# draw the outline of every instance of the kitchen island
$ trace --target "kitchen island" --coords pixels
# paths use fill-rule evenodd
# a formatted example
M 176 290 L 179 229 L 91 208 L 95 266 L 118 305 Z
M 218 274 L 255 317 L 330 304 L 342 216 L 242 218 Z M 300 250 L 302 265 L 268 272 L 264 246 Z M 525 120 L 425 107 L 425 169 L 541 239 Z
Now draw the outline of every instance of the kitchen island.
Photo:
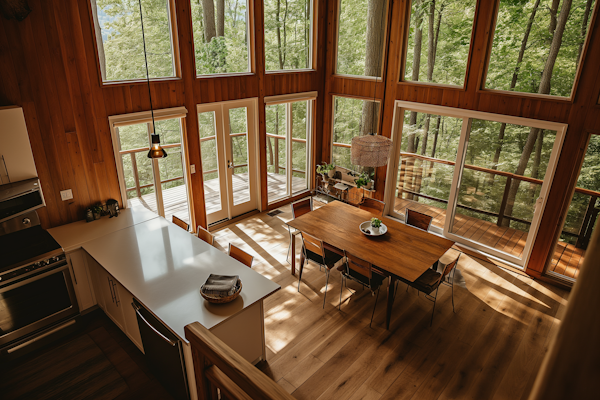
M 63 248 L 85 253 L 86 268 L 95 301 L 132 340 L 143 351 L 132 300 L 140 304 L 184 343 L 183 350 L 191 394 L 195 398 L 191 355 L 184 333 L 184 327 L 191 322 L 199 322 L 250 362 L 255 363 L 266 358 L 265 349 L 263 300 L 280 288 L 280 286 L 161 217 L 136 216 L 137 209 L 123 211 L 130 217 L 120 220 L 123 215 L 103 222 L 103 236 L 93 236 L 94 222 L 83 226 L 79 223 L 71 224 L 74 231 L 89 230 L 86 235 L 95 237 L 86 242 L 74 244 L 85 234 L 68 235 L 69 225 L 49 230 Z M 200 296 L 200 287 L 211 273 L 225 275 L 238 275 L 244 286 L 239 297 L 231 303 L 216 305 L 209 303 Z M 134 223 L 123 226 L 126 219 Z M 115 231 L 106 227 L 113 224 Z

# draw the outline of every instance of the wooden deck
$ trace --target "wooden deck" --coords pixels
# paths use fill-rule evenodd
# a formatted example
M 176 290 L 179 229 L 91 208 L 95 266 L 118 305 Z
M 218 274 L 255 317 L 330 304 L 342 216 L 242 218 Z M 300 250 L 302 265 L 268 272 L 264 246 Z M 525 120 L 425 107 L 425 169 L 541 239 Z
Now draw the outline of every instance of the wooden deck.
M 184 184 L 163 191 L 163 199 L 165 210 L 165 218 L 171 221 L 173 214 L 190 224 L 187 195 Z M 221 210 L 219 178 L 204 181 L 205 202 L 207 214 Z M 249 200 L 249 190 L 248 173 L 233 175 L 233 182 L 234 204 L 239 204 Z M 268 194 L 269 202 L 286 196 L 286 185 L 285 176 L 272 173 L 268 173 Z M 138 198 L 128 200 L 128 207 L 141 205 L 153 212 L 157 213 L 157 209 L 156 198 L 154 194 L 148 194 Z M 293 177 L 292 188 L 293 193 L 306 189 L 306 181 L 301 178 Z
M 527 237 L 527 232 L 507 227 L 500 227 L 493 223 L 456 213 L 455 234 L 517 257 L 522 257 Z M 550 266 L 548 270 L 571 278 L 577 278 L 580 266 L 583 262 L 585 250 L 579 249 L 572 245 L 560 242 L 557 246 Z M 396 198 L 395 210 L 403 215 L 407 207 L 429 215 L 433 217 L 432 225 L 440 228 L 444 227 L 446 216 L 446 210 L 405 199 Z

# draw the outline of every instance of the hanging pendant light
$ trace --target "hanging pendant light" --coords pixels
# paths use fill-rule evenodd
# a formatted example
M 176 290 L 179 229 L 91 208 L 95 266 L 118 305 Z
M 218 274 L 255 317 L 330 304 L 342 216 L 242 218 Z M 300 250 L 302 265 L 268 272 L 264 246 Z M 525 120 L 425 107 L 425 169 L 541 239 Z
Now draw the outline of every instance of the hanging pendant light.
M 377 76 L 375 80 L 373 107 L 373 111 L 371 132 L 367 135 L 361 135 L 353 137 L 351 143 L 351 163 L 354 165 L 373 168 L 387 165 L 389 160 L 392 143 L 391 139 L 375 134 L 375 115 L 376 86 L 378 78 Z M 380 34 L 380 48 L 382 49 L 382 43 L 384 35 Z M 383 7 L 382 16 L 381 20 L 383 21 L 385 16 L 385 7 Z M 378 70 L 381 71 L 381 58 L 378 65 Z
M 155 133 L 155 123 L 153 110 L 148 67 L 146 45 L 142 11 L 141 0 L 138 0 L 140 13 L 141 24 L 143 43 L 145 61 L 145 65 L 147 78 L 147 82 L 150 104 L 152 122 L 151 143 L 151 147 L 147 155 L 148 158 L 154 159 L 163 158 L 167 157 L 167 153 L 160 145 L 160 136 Z

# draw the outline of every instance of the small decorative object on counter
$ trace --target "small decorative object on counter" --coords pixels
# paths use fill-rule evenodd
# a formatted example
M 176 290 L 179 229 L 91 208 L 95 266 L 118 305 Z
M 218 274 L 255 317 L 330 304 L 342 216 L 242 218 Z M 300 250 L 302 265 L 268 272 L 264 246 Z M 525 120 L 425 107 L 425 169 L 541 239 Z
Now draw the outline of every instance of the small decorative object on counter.
M 108 199 L 106 202 L 107 209 L 111 219 L 113 217 L 118 217 L 120 211 L 119 208 L 118 203 L 116 200 L 112 199 Z
M 203 298 L 212 303 L 228 303 L 238 297 L 243 287 L 238 275 L 231 276 L 210 274 L 205 284 L 201 286 L 200 292 Z
M 362 187 L 368 190 L 370 190 L 372 186 L 372 179 L 371 181 L 372 176 L 373 175 L 366 172 L 364 172 L 360 174 L 360 176 L 354 181 L 355 183 L 357 188 L 361 188 Z
M 328 164 L 324 162 L 322 163 L 324 164 L 317 165 L 317 173 L 323 175 L 324 180 L 326 176 L 329 178 L 333 178 L 333 177 L 335 173 L 335 165 L 333 164 Z
M 92 210 L 95 221 L 96 220 L 100 219 L 100 218 L 102 215 L 103 210 L 103 206 L 101 204 L 97 204 L 91 207 Z
M 86 211 L 86 222 L 92 222 L 94 220 L 94 216 L 92 210 L 93 209 L 88 208 Z

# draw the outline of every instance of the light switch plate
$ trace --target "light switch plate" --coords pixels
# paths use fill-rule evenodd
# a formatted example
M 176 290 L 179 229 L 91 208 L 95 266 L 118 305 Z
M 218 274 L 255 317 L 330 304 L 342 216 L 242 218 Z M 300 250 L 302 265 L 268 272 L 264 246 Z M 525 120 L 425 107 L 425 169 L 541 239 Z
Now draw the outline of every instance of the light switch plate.
M 68 190 L 60 191 L 60 193 L 62 201 L 73 199 L 73 197 L 72 190 L 70 189 L 66 189 Z
M 193 174 L 196 172 L 195 165 L 191 164 L 193 165 L 190 165 L 190 173 Z

